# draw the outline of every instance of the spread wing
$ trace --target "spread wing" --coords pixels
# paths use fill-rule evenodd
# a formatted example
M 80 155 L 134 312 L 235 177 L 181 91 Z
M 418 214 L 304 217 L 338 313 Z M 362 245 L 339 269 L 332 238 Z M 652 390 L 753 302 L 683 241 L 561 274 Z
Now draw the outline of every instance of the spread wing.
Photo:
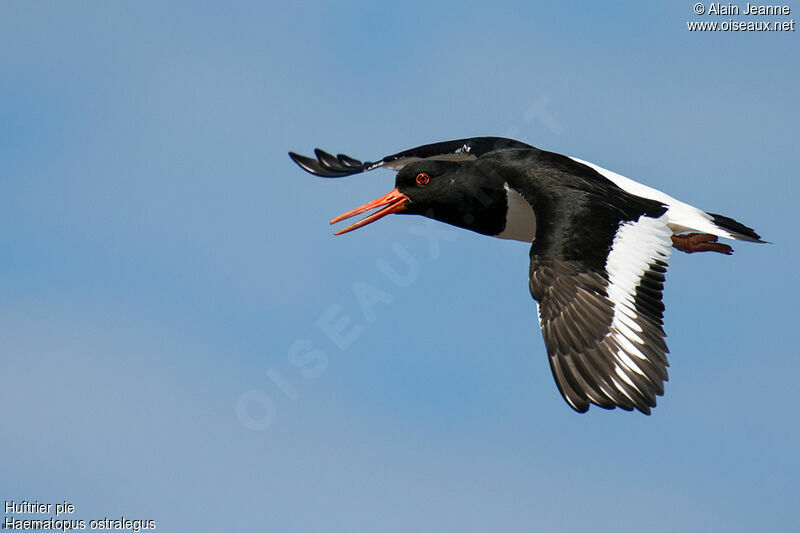
M 303 169 L 312 174 L 322 177 L 339 178 L 383 167 L 395 170 L 399 170 L 409 163 L 423 159 L 446 160 L 456 161 L 473 159 L 494 151 L 508 149 L 531 148 L 526 144 L 511 139 L 496 137 L 474 137 L 423 145 L 391 155 L 385 157 L 379 161 L 373 162 L 367 161 L 363 162 L 343 154 L 339 154 L 335 156 L 317 148 L 314 152 L 317 159 L 289 152 L 290 158 Z
M 660 202 L 628 193 L 588 166 L 561 155 L 535 150 L 497 152 L 481 159 L 493 160 L 492 167 L 534 207 L 538 228 L 530 253 L 530 291 L 537 301 L 540 324 L 555 381 L 567 402 L 577 411 L 585 412 L 592 403 L 605 408 L 635 409 L 649 413 L 668 378 L 667 347 L 664 338 L 662 293 L 673 234 L 667 223 L 667 207 Z
M 568 259 L 549 250 L 531 247 L 530 290 L 538 305 L 539 319 L 554 377 L 564 398 L 576 411 L 585 412 L 592 403 L 604 408 L 637 409 L 647 414 L 656 404 L 656 396 L 664 393 L 663 383 L 668 380 L 667 346 L 664 340 L 662 294 L 671 242 L 671 232 L 666 223 L 666 215 L 655 217 L 642 214 L 634 220 L 619 221 L 604 266 L 598 268 L 576 257 Z

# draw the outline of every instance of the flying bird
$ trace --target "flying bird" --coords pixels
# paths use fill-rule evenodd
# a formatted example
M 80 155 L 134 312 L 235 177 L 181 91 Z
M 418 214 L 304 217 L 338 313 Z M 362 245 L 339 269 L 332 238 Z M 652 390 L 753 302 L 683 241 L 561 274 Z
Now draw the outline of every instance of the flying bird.
M 732 247 L 717 240 L 721 238 L 764 243 L 754 230 L 726 216 L 708 213 L 630 179 L 580 159 L 545 151 L 515 140 L 493 137 L 477 137 L 423 145 L 385 157 L 377 162 L 363 162 L 340 153 L 335 156 L 316 148 L 315 159 L 289 152 L 293 161 L 316 177 L 339 178 L 383 167 L 397 171 L 395 188 L 385 195 L 332 219 L 331 225 L 374 209 L 378 210 L 334 234 L 344 234 L 393 213 L 420 215 L 489 236 L 530 242 L 529 291 L 538 304 L 538 316 L 554 380 L 567 403 L 577 412 L 587 412 L 591 403 L 606 409 L 638 410 L 649 415 L 668 378 L 662 295 L 671 247 L 689 253 L 708 251 L 731 255 Z

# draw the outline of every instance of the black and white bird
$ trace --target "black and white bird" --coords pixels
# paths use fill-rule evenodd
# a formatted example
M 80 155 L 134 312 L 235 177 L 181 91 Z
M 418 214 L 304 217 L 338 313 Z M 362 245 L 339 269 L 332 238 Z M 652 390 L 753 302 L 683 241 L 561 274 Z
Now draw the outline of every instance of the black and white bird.
M 582 160 L 542 150 L 508 138 L 478 137 L 424 145 L 388 156 L 376 162 L 362 162 L 342 154 L 334 156 L 317 148 L 314 159 L 289 152 L 290 157 L 303 169 L 317 176 L 338 178 L 382 167 L 398 171 L 395 189 L 380 198 L 334 218 L 332 224 L 379 207 L 376 212 L 336 233 L 346 233 L 393 213 L 421 215 L 493 237 L 531 242 L 529 281 L 530 292 L 538 304 L 538 315 L 553 375 L 563 397 L 574 410 L 585 413 L 591 404 L 610 409 L 617 407 L 649 413 L 668 378 L 662 294 L 671 246 L 688 253 L 707 251 L 731 254 L 731 246 L 717 242 L 718 237 L 762 243 L 760 236 L 750 228 L 726 216 L 708 213 L 625 177 Z

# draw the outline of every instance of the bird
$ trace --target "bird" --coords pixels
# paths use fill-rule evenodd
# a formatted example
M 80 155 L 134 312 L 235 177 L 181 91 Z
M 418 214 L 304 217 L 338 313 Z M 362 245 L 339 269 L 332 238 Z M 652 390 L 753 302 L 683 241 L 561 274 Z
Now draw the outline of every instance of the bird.
M 529 290 L 537 305 L 538 319 L 554 380 L 565 401 L 577 412 L 586 412 L 591 405 L 650 414 L 668 379 L 668 348 L 665 340 L 663 290 L 671 248 L 687 253 L 712 252 L 731 255 L 732 246 L 717 241 L 721 238 L 759 243 L 765 242 L 754 230 L 727 216 L 705 212 L 653 188 L 583 160 L 540 149 L 516 140 L 499 137 L 474 137 L 422 145 L 369 162 L 316 149 L 314 158 L 288 152 L 291 159 L 308 173 L 325 178 L 339 178 L 380 168 L 398 171 L 392 192 L 333 218 L 331 225 L 375 209 L 366 217 L 334 233 L 345 234 L 393 213 L 420 215 L 488 236 L 530 243 Z

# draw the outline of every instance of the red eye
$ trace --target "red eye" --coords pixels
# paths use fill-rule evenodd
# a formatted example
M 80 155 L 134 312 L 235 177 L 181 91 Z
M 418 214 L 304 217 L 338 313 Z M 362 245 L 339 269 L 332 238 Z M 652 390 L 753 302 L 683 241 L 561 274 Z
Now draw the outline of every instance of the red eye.
M 419 185 L 423 185 L 427 184 L 430 180 L 430 178 L 427 174 L 423 173 L 419 173 L 416 177 L 416 181 Z

